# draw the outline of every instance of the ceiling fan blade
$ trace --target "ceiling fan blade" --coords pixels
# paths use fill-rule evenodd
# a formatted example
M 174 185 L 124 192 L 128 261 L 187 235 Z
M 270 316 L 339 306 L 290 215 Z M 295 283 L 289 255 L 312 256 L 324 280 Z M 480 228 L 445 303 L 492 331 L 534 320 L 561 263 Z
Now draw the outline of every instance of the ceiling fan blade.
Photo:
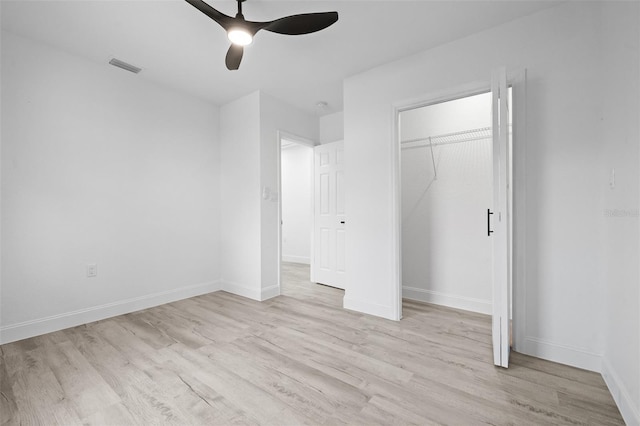
M 201 0 L 185 0 L 190 4 L 222 26 L 226 30 L 230 24 L 234 21 L 234 18 L 226 15 L 218 11 L 203 1 Z
M 243 46 L 232 44 L 229 49 L 227 53 L 225 61 L 226 65 L 229 70 L 238 70 L 243 56 Z
M 294 15 L 282 18 L 266 23 L 261 29 L 276 33 L 290 35 L 299 35 L 312 33 L 327 28 L 338 20 L 338 12 L 322 12 L 320 13 L 311 13 Z

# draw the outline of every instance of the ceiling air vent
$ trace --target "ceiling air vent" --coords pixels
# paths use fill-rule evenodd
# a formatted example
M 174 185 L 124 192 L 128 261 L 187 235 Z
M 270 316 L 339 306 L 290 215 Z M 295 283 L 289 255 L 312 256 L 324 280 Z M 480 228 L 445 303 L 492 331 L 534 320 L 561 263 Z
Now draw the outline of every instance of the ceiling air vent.
M 112 65 L 131 72 L 136 74 L 140 72 L 141 68 L 135 66 L 122 61 L 115 58 L 112 58 L 108 63 Z

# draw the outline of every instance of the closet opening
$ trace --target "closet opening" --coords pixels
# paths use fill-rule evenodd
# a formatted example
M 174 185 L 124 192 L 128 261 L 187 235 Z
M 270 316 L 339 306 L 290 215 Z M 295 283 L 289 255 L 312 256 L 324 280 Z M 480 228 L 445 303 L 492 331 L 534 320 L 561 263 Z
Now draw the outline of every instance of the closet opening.
M 491 235 L 494 205 L 494 145 L 492 137 L 492 93 L 487 91 L 469 96 L 420 106 L 400 111 L 398 117 L 400 152 L 400 210 L 401 232 L 400 246 L 402 298 L 410 299 L 488 315 L 492 315 L 493 267 L 493 242 Z M 508 175 L 510 180 L 511 157 L 508 158 Z

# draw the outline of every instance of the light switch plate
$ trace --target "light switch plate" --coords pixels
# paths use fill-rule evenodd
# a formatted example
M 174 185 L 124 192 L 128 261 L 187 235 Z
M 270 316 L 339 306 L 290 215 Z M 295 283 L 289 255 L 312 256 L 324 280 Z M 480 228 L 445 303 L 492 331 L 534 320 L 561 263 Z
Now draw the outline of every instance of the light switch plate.
M 96 277 L 97 275 L 97 264 L 87 264 L 87 277 Z

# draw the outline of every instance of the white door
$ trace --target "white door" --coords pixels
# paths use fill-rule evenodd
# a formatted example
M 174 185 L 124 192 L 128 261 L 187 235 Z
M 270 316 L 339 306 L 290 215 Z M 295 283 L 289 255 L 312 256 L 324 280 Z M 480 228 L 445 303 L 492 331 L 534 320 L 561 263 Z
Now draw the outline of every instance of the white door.
M 341 141 L 314 147 L 314 213 L 313 238 L 314 250 L 311 268 L 312 272 L 312 281 L 339 288 L 344 289 L 345 259 L 345 209 L 343 149 L 344 143 Z
M 508 165 L 509 151 L 509 102 L 506 78 L 506 70 L 502 68 L 493 72 L 492 78 L 493 164 L 493 211 L 488 213 L 488 233 L 493 240 L 493 299 L 492 332 L 494 364 L 498 366 L 508 367 L 510 344 L 510 296 L 511 280 L 509 255 L 510 251 L 511 238 L 509 202 L 510 194 L 509 184 L 510 180 Z

